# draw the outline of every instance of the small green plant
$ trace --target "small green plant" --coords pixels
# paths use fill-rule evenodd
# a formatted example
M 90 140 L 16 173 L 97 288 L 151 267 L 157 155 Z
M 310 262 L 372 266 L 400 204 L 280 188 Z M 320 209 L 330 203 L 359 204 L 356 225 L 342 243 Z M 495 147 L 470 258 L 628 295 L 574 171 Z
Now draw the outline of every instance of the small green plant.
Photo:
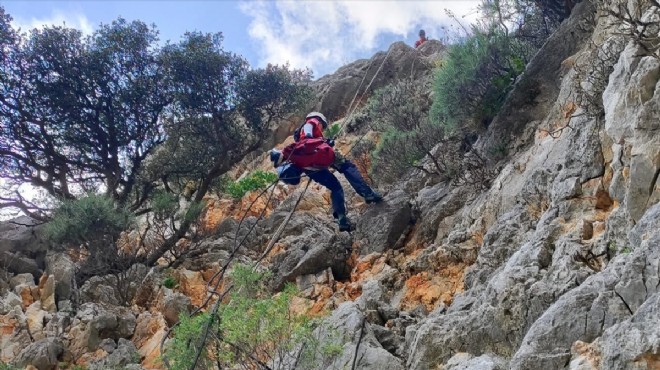
M 235 182 L 228 184 L 225 191 L 234 199 L 241 199 L 247 192 L 259 189 L 263 189 L 271 183 L 275 182 L 278 178 L 276 174 L 259 170 L 258 170 Z
M 607 245 L 608 246 L 608 250 L 612 252 L 616 252 L 617 250 L 617 245 L 616 241 L 612 240 L 610 240 Z
M 341 130 L 341 126 L 339 124 L 335 123 L 327 127 L 324 131 L 323 135 L 327 138 L 336 138 Z
M 204 208 L 206 204 L 203 200 L 199 202 L 194 202 L 189 205 L 184 217 L 184 221 L 191 222 L 193 222 L 198 219 L 204 209 Z
M 16 367 L 10 364 L 5 364 L 7 363 L 0 362 L 0 370 L 19 370 L 18 367 Z
M 609 241 L 607 245 L 610 252 L 611 253 L 617 253 L 626 254 L 631 253 L 633 249 L 628 245 L 627 244 L 622 247 L 618 247 L 616 241 L 612 240 L 610 241 Z
M 174 277 L 170 276 L 167 276 L 163 281 L 163 286 L 164 286 L 169 289 L 172 289 L 176 287 L 177 285 L 177 281 Z
M 182 314 L 179 319 L 179 324 L 175 330 L 173 339 L 168 344 L 165 355 L 169 360 L 170 370 L 186 370 L 192 368 L 196 354 L 195 350 L 202 334 L 203 330 L 209 322 L 210 316 L 208 313 L 203 313 L 193 317 Z M 204 365 L 210 364 L 208 356 L 208 353 L 203 353 L 198 364 L 202 368 L 208 368 Z
M 178 197 L 173 193 L 162 191 L 155 192 L 153 197 L 151 206 L 153 211 L 156 218 L 161 220 L 166 219 L 175 214 L 179 207 Z
M 325 343 L 321 345 L 313 336 L 313 323 L 309 318 L 292 314 L 290 307 L 292 299 L 297 292 L 294 286 L 288 284 L 283 291 L 274 296 L 270 295 L 265 285 L 268 274 L 253 271 L 251 266 L 235 266 L 231 276 L 233 287 L 230 299 L 219 307 L 216 315 L 205 313 L 193 317 L 181 316 L 179 326 L 175 330 L 173 339 L 169 344 L 164 354 L 173 370 L 192 368 L 196 356 L 200 353 L 200 361 L 197 366 L 201 368 L 208 368 L 212 363 L 222 368 L 260 368 L 283 369 L 284 364 L 291 363 L 297 358 L 309 358 L 308 352 L 312 350 L 322 355 L 324 360 L 331 356 L 336 356 L 341 350 L 340 346 Z

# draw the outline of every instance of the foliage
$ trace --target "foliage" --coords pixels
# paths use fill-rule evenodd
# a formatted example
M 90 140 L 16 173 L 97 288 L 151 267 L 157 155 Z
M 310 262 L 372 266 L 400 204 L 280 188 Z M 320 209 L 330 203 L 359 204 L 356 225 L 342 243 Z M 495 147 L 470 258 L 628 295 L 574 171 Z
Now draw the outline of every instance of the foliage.
M 10 364 L 5 364 L 7 363 L 0 362 L 0 370 L 18 370 L 18 367 L 15 366 Z
M 174 331 L 174 335 L 171 341 L 167 345 L 165 354 L 169 360 L 169 370 L 186 370 L 191 369 L 194 362 L 196 353 L 191 350 L 191 345 L 198 341 L 202 332 L 210 320 L 210 313 L 202 313 L 196 316 L 190 317 L 184 314 L 180 315 L 178 325 Z M 209 361 L 208 357 L 204 353 L 201 357 L 201 368 L 209 368 L 204 366 Z
M 274 296 L 269 295 L 264 285 L 267 274 L 255 272 L 248 266 L 236 266 L 232 274 L 233 288 L 229 301 L 220 306 L 216 317 L 207 313 L 191 318 L 182 316 L 180 326 L 175 330 L 174 338 L 164 353 L 174 369 L 188 369 L 192 367 L 196 353 L 201 353 L 202 368 L 213 362 L 222 368 L 263 368 L 280 369 L 288 368 L 302 357 L 313 359 L 309 351 L 313 350 L 321 353 L 326 359 L 338 355 L 337 347 L 330 344 L 321 346 L 319 341 L 312 335 L 313 323 L 304 316 L 294 316 L 290 310 L 291 301 L 296 293 L 295 288 L 289 285 L 281 292 Z M 202 348 L 199 345 L 209 324 L 211 334 Z
M 155 191 L 152 198 L 151 203 L 152 211 L 157 219 L 165 219 L 174 215 L 179 207 L 179 201 L 178 197 L 174 194 L 169 192 L 163 191 Z
M 516 78 L 524 69 L 528 56 L 521 52 L 521 43 L 497 31 L 485 33 L 475 29 L 475 33 L 461 42 L 451 46 L 441 68 L 437 71 L 434 87 L 434 101 L 431 110 L 431 117 L 435 123 L 444 125 L 452 131 L 480 132 L 490 123 L 501 107 Z
M 428 111 L 431 101 L 429 96 L 430 86 L 426 83 L 413 80 L 404 80 L 396 84 L 388 86 L 377 91 L 367 104 L 367 115 L 372 118 L 373 127 L 383 133 L 378 144 L 372 154 L 372 165 L 371 174 L 375 180 L 388 183 L 398 180 L 405 172 L 414 167 L 425 170 L 427 168 L 420 165 L 420 161 L 426 156 L 431 154 L 432 149 L 440 142 L 445 140 L 445 129 L 440 125 L 432 123 L 428 118 Z M 437 165 L 433 172 L 445 176 L 449 174 L 445 162 L 434 161 Z M 446 152 L 453 155 L 456 151 Z
M 602 45 L 591 44 L 587 52 L 582 53 L 577 59 L 574 68 L 576 72 L 573 79 L 576 103 L 581 107 L 588 116 L 593 117 L 603 117 L 605 112 L 602 95 L 606 88 L 609 82 L 609 77 L 612 72 L 621 52 L 623 51 L 625 44 L 621 38 L 612 38 Z
M 620 0 L 607 1 L 603 0 L 596 0 L 595 3 L 600 13 L 610 16 L 614 21 L 613 26 L 621 30 L 621 35 L 625 35 L 632 40 L 643 50 L 644 54 L 660 60 L 660 35 L 658 28 L 658 24 L 656 15 L 660 12 L 660 2 L 656 0 L 635 2 Z M 648 14 L 655 14 L 649 18 Z
M 270 184 L 277 181 L 278 177 L 274 173 L 258 170 L 235 182 L 228 184 L 225 191 L 232 197 L 236 199 L 241 199 L 247 192 L 265 188 Z
M 169 289 L 172 289 L 176 287 L 177 283 L 177 279 L 171 276 L 167 276 L 163 281 L 163 286 L 164 286 Z
M 138 261 L 138 257 L 131 248 L 121 249 L 117 247 L 121 232 L 131 226 L 134 222 L 133 214 L 124 208 L 117 208 L 112 200 L 105 195 L 87 194 L 86 196 L 76 200 L 66 200 L 55 210 L 52 221 L 47 224 L 45 230 L 47 236 L 52 242 L 60 243 L 81 251 L 85 258 L 79 267 L 78 278 L 81 282 L 91 276 L 122 272 Z M 121 280 L 124 276 L 116 275 L 117 279 Z
M 14 33 L 15 41 L 4 45 L 7 51 L 1 65 L 0 128 L 3 138 L 0 142 L 0 176 L 14 187 L 24 183 L 46 190 L 53 197 L 71 199 L 76 198 L 76 189 L 91 191 L 103 185 L 105 194 L 121 204 L 127 203 L 143 160 L 164 138 L 159 118 L 171 99 L 158 60 L 156 45 L 158 41 L 157 30 L 139 21 L 129 22 L 120 18 L 108 25 L 102 25 L 87 39 L 79 31 L 58 26 L 32 30 L 28 35 Z M 5 200 L 14 201 L 13 205 L 31 209 L 15 197 Z M 2 28 L 12 28 L 5 23 Z
M 0 207 L 18 208 L 32 217 L 46 221 L 52 216 L 48 210 L 23 198 L 17 189 L 25 184 L 44 190 L 56 201 L 79 199 L 89 192 L 101 192 L 120 209 L 127 209 L 137 215 L 147 215 L 140 239 L 145 264 L 151 265 L 178 246 L 191 244 L 178 242 L 195 234 L 195 222 L 203 209 L 202 200 L 216 180 L 243 157 L 260 146 L 266 134 L 278 120 L 302 107 L 310 96 L 310 71 L 290 69 L 288 65 L 251 69 L 243 57 L 223 50 L 221 34 L 186 33 L 180 42 L 160 45 L 156 28 L 139 21 L 127 21 L 120 18 L 110 24 L 102 25 L 87 38 L 79 31 L 63 27 L 47 27 L 20 34 L 12 28 L 10 16 L 0 7 L 0 174 L 3 186 Z M 116 229 L 96 240 L 103 243 L 116 241 Z M 178 200 L 182 195 L 191 202 L 186 209 L 179 209 Z
M 429 85 L 421 81 L 405 80 L 377 91 L 367 104 L 367 114 L 372 120 L 374 127 L 382 132 L 380 141 L 372 153 L 371 162 L 371 175 L 375 180 L 385 183 L 391 183 L 398 180 L 413 167 L 440 180 L 480 188 L 488 186 L 494 174 L 485 157 L 472 148 L 468 140 L 462 140 L 460 136 L 448 131 L 445 125 L 430 121 L 428 112 L 431 102 Z
M 117 209 L 111 199 L 103 195 L 89 194 L 79 199 L 64 201 L 54 213 L 53 220 L 46 225 L 46 232 L 50 240 L 58 243 L 75 244 L 84 244 L 93 249 L 101 248 L 105 243 L 112 243 L 107 237 L 116 237 L 133 223 L 132 214 L 125 209 L 121 208 Z
M 341 126 L 337 123 L 336 123 L 327 127 L 324 131 L 323 136 L 327 138 L 337 138 L 341 130 Z
M 497 28 L 508 36 L 514 37 L 528 44 L 535 49 L 540 48 L 549 35 L 556 29 L 561 21 L 568 16 L 574 2 L 573 0 L 483 0 L 481 8 L 483 16 L 482 22 L 488 29 Z

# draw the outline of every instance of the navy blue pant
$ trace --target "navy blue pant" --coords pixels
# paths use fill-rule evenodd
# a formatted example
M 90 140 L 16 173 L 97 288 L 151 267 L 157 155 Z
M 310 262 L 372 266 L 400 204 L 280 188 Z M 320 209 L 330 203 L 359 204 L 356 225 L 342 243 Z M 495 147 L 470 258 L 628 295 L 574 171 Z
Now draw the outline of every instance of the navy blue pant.
M 331 199 L 335 217 L 338 215 L 345 215 L 346 211 L 344 191 L 338 179 L 327 169 L 313 171 L 305 171 L 310 178 L 316 182 L 327 188 L 331 191 Z M 355 165 L 351 162 L 346 160 L 336 169 L 345 176 L 348 181 L 358 194 L 363 197 L 370 195 L 373 191 L 364 180 Z

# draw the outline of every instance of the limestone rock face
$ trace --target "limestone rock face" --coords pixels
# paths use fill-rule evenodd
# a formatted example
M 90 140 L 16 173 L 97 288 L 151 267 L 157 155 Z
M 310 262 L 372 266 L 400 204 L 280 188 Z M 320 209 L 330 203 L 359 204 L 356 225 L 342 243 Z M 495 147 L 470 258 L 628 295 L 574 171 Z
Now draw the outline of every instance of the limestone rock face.
M 347 302 L 342 304 L 335 310 L 330 318 L 326 319 L 323 325 L 319 330 L 325 330 L 330 334 L 320 336 L 322 343 L 328 343 L 333 340 L 340 340 L 339 344 L 343 344 L 342 353 L 329 365 L 323 367 L 323 369 L 346 368 L 353 368 L 353 361 L 356 360 L 355 369 L 384 369 L 403 370 L 404 366 L 400 359 L 396 357 L 383 348 L 376 338 L 370 324 L 365 322 L 365 317 L 355 303 Z M 340 338 L 348 339 L 344 344 Z M 356 356 L 355 350 L 359 351 Z
M 406 229 L 410 227 L 412 215 L 412 209 L 409 202 L 409 199 L 403 191 L 396 191 L 387 195 L 382 202 L 369 207 L 365 213 L 359 219 L 355 233 L 355 238 L 361 242 L 360 254 L 365 255 L 375 252 L 380 253 L 396 247 L 399 239 Z
M 43 227 L 36 221 L 26 216 L 22 216 L 10 221 L 0 222 L 0 260 L 5 268 L 10 272 L 19 274 L 22 273 L 31 273 L 36 279 L 40 276 L 44 266 L 44 261 L 49 245 L 43 236 Z
M 170 326 L 179 321 L 179 314 L 188 314 L 191 310 L 191 298 L 183 294 L 179 293 L 173 293 L 165 296 L 165 297 L 162 303 L 162 312 L 165 319 Z
M 116 349 L 113 349 L 111 353 L 101 359 L 91 363 L 88 368 L 92 370 L 114 369 L 119 368 L 125 369 L 129 365 L 135 365 L 132 367 L 142 368 L 138 365 L 140 361 L 140 355 L 132 342 L 126 339 L 120 338 Z
M 22 368 L 24 367 L 31 366 L 39 370 L 53 370 L 58 368 L 58 358 L 64 353 L 64 347 L 62 341 L 56 338 L 46 338 L 37 341 L 25 347 L 17 357 L 16 362 L 15 360 L 16 365 Z
M 93 303 L 87 303 L 82 305 L 71 325 L 72 327 L 68 334 L 68 338 L 70 342 L 69 349 L 76 358 L 88 352 L 95 351 L 104 339 L 110 338 L 117 340 L 120 338 L 129 338 L 133 335 L 136 325 L 136 319 L 133 313 L 129 310 L 123 307 L 109 306 L 103 306 Z
M 346 261 L 347 254 L 351 247 L 349 235 L 337 234 L 332 225 L 317 216 L 305 213 L 299 213 L 292 217 L 281 238 L 279 243 L 287 246 L 285 250 L 273 256 L 271 263 L 274 272 L 273 284 L 276 288 L 281 287 L 287 282 L 295 282 L 296 278 L 300 276 L 317 273 L 331 267 L 334 276 L 347 276 L 349 271 Z M 275 222 L 279 218 L 274 214 L 273 227 L 277 228 L 282 222 Z
M 434 66 L 434 61 L 440 59 L 445 49 L 444 45 L 436 40 L 429 40 L 421 48 L 416 49 L 402 42 L 393 43 L 387 52 L 379 52 L 370 59 L 362 59 L 342 67 L 333 74 L 324 76 L 317 80 L 311 85 L 316 89 L 319 100 L 313 109 L 324 113 L 329 120 L 333 121 L 338 119 L 345 114 L 355 95 L 368 95 L 390 83 L 407 78 L 419 79 L 430 75 Z M 367 91 L 367 87 L 372 80 L 374 81 Z
M 65 253 L 51 253 L 46 256 L 46 272 L 51 276 L 53 276 L 55 283 L 55 301 L 61 301 L 71 299 L 73 280 L 75 277 L 75 266 L 72 260 Z
M 138 264 L 122 276 L 94 276 L 75 291 L 75 263 L 64 254 L 47 251 L 36 229 L 0 223 L 0 361 L 34 369 L 55 369 L 60 361 L 87 365 L 91 369 L 118 368 L 159 368 L 160 346 L 181 313 L 189 313 L 206 301 L 210 278 L 237 252 L 234 262 L 251 263 L 258 260 L 269 273 L 273 294 L 293 282 L 301 290 L 290 310 L 320 316 L 315 335 L 332 350 L 312 364 L 299 364 L 298 368 L 333 369 L 555 370 L 654 369 L 660 366 L 660 63 L 656 52 L 630 38 L 610 16 L 598 14 L 593 2 L 581 1 L 556 33 L 550 37 L 509 93 L 500 113 L 473 146 L 483 152 L 504 146 L 508 156 L 492 166 L 496 175 L 488 189 L 458 186 L 414 169 L 384 192 L 383 203 L 366 205 L 338 175 L 346 191 L 347 210 L 357 229 L 351 233 L 337 231 L 327 189 L 312 183 L 272 250 L 265 250 L 304 188 L 279 185 L 272 199 L 257 201 L 267 212 L 249 212 L 240 226 L 238 219 L 257 194 L 253 193 L 241 200 L 215 199 L 204 215 L 208 230 L 200 231 L 199 249 L 178 265 L 146 267 Z M 358 60 L 312 83 L 318 98 L 315 107 L 333 121 L 344 116 L 356 92 L 367 97 L 378 88 L 408 78 L 427 85 L 446 48 L 431 40 L 417 49 L 399 42 L 368 60 Z M 575 62 L 607 54 L 612 58 L 593 68 L 605 74 L 598 89 Z M 657 30 L 660 10 L 645 0 L 629 0 L 628 5 L 642 4 L 650 29 Z M 295 117 L 275 130 L 266 144 L 280 144 L 297 124 Z M 580 102 L 577 85 L 597 100 L 602 112 L 595 114 Z M 269 165 L 251 156 L 235 170 L 240 173 Z M 348 136 L 338 146 L 349 145 L 357 140 L 348 126 Z M 173 288 L 164 287 L 166 277 L 177 281 Z M 380 69 L 369 91 L 357 91 L 367 85 Z M 235 240 L 244 241 L 235 251 Z

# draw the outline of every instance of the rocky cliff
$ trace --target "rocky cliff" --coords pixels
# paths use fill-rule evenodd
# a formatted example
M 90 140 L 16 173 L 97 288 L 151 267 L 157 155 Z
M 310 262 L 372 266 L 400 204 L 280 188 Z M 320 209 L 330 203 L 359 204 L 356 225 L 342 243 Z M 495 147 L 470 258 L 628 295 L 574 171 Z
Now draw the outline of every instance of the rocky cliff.
M 492 186 L 482 191 L 441 182 L 415 170 L 391 188 L 382 204 L 366 205 L 354 194 L 348 196 L 350 215 L 358 223 L 355 233 L 337 233 L 330 214 L 329 197 L 323 188 L 312 184 L 266 260 L 275 288 L 294 281 L 301 291 L 296 310 L 320 317 L 342 337 L 341 352 L 332 364 L 318 368 L 399 369 L 572 369 L 660 369 L 660 56 L 656 50 L 632 36 L 612 17 L 585 0 L 575 7 L 572 14 L 532 60 L 510 94 L 502 110 L 475 145 L 485 151 L 497 147 L 506 149 L 507 155 L 497 166 Z M 207 230 L 203 253 L 172 271 L 134 266 L 128 278 L 96 277 L 77 288 L 73 283 L 71 258 L 39 244 L 37 235 L 25 226 L 3 226 L 2 251 L 23 262 L 5 265 L 0 284 L 0 359 L 26 368 L 55 369 L 60 362 L 86 364 L 91 368 L 160 368 L 159 343 L 180 312 L 189 312 L 206 298 L 206 284 L 229 257 L 235 235 L 247 235 L 246 225 L 255 227 L 241 248 L 241 260 L 255 260 L 291 210 L 303 187 L 280 186 L 274 193 L 275 202 L 258 201 L 240 229 L 238 220 L 258 194 L 250 194 L 241 201 L 211 198 L 203 219 Z M 372 90 L 403 78 L 429 79 L 443 48 L 439 43 L 428 43 L 419 51 L 397 42 L 388 52 L 350 64 L 316 82 L 319 109 L 335 120 L 344 116 L 355 94 L 368 96 Z M 654 28 L 660 20 L 660 8 L 644 3 L 642 19 Z M 269 167 L 265 157 L 239 165 L 234 172 Z M 175 276 L 179 286 L 168 288 L 162 284 L 165 276 Z M 349 135 L 338 144 L 340 150 L 349 147 L 357 138 Z M 587 108 L 586 98 L 601 105 L 602 114 Z M 357 91 L 362 81 L 373 81 L 370 91 Z M 266 217 L 258 219 L 260 208 L 266 207 Z

